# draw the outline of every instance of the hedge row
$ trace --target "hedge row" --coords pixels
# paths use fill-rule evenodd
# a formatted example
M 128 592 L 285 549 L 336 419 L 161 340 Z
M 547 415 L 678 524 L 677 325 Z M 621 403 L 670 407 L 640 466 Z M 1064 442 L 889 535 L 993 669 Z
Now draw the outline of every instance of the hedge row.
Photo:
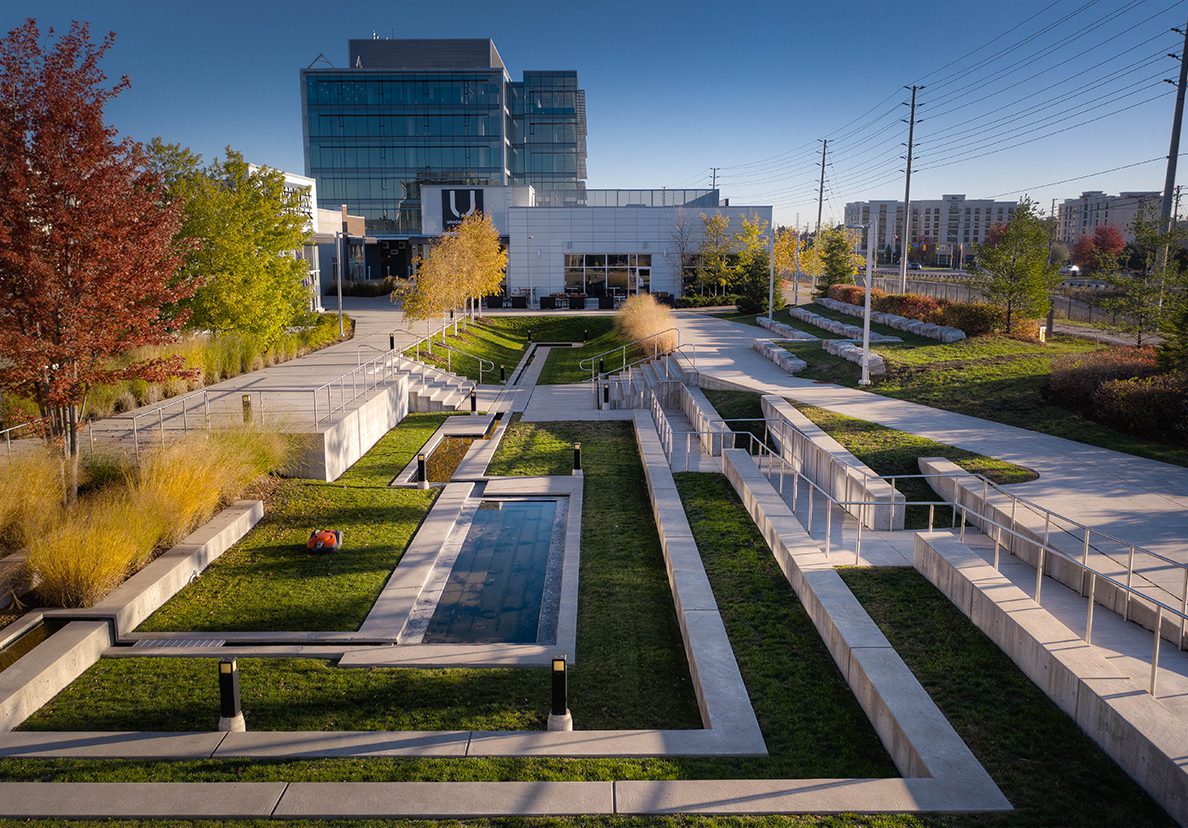
M 1138 435 L 1167 440 L 1188 437 L 1188 378 L 1181 374 L 1159 372 L 1153 348 L 1119 347 L 1087 353 L 1066 355 L 1053 360 L 1046 394 L 1054 402 L 1078 411 L 1095 420 Z
M 1005 331 L 1006 315 L 1003 309 L 985 303 L 963 302 L 953 302 L 917 294 L 892 294 L 876 289 L 871 294 L 872 310 L 961 329 L 970 337 Z M 855 305 L 862 305 L 865 300 L 865 290 L 858 285 L 833 285 L 828 288 L 827 295 L 833 299 Z M 1013 326 L 1015 334 L 1035 337 L 1034 322 L 1024 322 Z

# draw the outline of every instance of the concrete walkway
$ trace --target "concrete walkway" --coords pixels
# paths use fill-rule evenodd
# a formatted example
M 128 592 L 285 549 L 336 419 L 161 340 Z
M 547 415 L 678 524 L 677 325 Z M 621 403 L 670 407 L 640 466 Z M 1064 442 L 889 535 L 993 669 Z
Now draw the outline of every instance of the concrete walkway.
M 1039 473 L 1037 481 L 1010 486 L 1011 491 L 1062 514 L 1188 565 L 1188 469 L 1116 452 L 1044 434 L 837 385 L 796 378 L 779 369 L 752 349 L 753 339 L 764 334 L 762 329 L 701 314 L 680 312 L 676 314 L 682 342 L 696 344 L 698 367 L 703 375 L 758 392 L 776 394 L 1025 466 Z

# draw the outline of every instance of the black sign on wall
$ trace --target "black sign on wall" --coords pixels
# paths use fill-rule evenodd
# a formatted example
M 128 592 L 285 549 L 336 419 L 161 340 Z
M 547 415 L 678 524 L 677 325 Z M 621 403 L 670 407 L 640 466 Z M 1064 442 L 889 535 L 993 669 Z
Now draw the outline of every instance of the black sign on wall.
M 451 229 L 457 227 L 464 217 L 476 213 L 483 213 L 483 189 L 443 189 L 441 193 L 442 205 L 443 229 Z

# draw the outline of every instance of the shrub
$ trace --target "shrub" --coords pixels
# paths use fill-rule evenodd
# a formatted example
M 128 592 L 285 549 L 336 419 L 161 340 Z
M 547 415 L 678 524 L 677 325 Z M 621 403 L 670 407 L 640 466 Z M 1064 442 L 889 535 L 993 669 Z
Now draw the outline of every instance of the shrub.
M 942 311 L 942 305 L 936 298 L 915 294 L 881 294 L 876 290 L 872 295 L 872 304 L 875 310 L 929 323 L 939 323 Z
M 615 316 L 615 327 L 624 338 L 633 341 L 643 339 L 659 333 L 673 326 L 671 311 L 667 306 L 658 302 L 650 294 L 638 294 L 631 297 L 624 303 Z M 653 347 L 657 347 L 661 350 L 667 350 L 675 346 L 677 339 L 675 331 L 653 338 L 649 343 L 649 351 Z
M 1164 373 L 1150 376 L 1108 380 L 1100 385 L 1092 395 L 1093 417 L 1106 424 L 1143 436 L 1167 440 L 1188 438 L 1188 381 L 1183 375 Z
M 828 287 L 825 294 L 832 299 L 854 305 L 863 305 L 865 301 L 865 290 L 861 286 L 850 284 L 836 284 Z M 872 303 L 885 294 L 877 289 L 872 294 Z
M 58 516 L 62 503 L 61 471 L 59 461 L 38 445 L 34 450 L 18 454 L 6 462 L 0 462 L 0 530 L 6 539 L 6 547 L 0 555 L 9 553 L 25 546 Z
M 1118 347 L 1098 351 L 1060 356 L 1053 360 L 1046 393 L 1048 397 L 1058 404 L 1086 412 L 1093 411 L 1093 398 L 1099 387 L 1110 381 L 1151 376 L 1157 372 L 1155 352 L 1150 348 Z
M 733 305 L 737 306 L 739 297 L 735 294 L 728 294 L 724 296 L 691 294 L 679 297 L 676 301 L 677 308 L 696 308 L 726 306 Z
M 970 337 L 990 334 L 1005 329 L 1006 313 L 1002 308 L 985 303 L 973 302 L 953 302 L 943 306 L 940 313 L 940 324 L 960 329 Z

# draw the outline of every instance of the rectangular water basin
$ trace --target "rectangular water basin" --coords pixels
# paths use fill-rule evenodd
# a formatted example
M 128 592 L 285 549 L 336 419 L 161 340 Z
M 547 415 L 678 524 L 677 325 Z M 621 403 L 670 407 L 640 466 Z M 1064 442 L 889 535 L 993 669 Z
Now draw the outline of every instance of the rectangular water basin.
M 564 522 L 559 499 L 483 499 L 477 507 L 424 634 L 423 643 L 547 643 L 555 640 L 564 535 Z

